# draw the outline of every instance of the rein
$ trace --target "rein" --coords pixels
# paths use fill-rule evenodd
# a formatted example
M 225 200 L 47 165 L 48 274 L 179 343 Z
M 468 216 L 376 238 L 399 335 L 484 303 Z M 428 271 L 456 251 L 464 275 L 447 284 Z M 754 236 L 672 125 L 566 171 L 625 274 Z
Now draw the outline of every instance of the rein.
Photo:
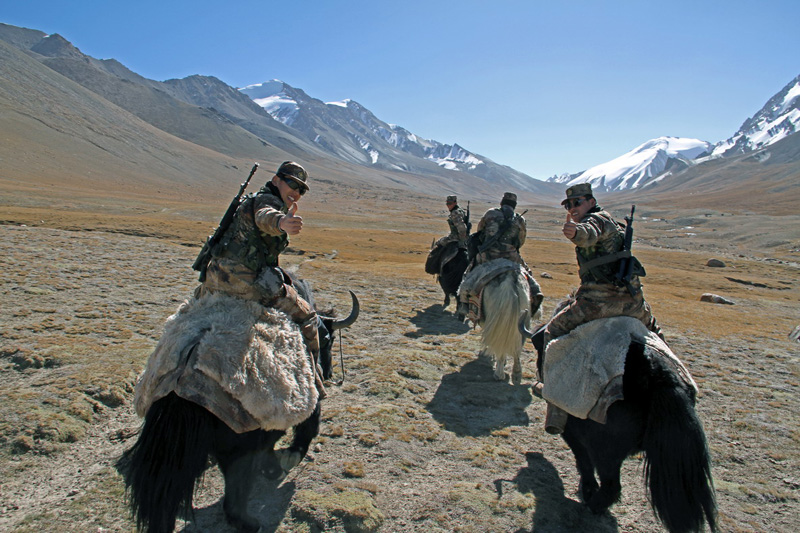
M 342 341 L 342 333 L 341 328 L 338 332 L 339 336 L 339 342 L 340 360 L 340 364 L 342 375 L 342 377 L 340 381 L 335 384 L 340 387 L 344 382 L 345 378 L 345 370 L 343 358 Z

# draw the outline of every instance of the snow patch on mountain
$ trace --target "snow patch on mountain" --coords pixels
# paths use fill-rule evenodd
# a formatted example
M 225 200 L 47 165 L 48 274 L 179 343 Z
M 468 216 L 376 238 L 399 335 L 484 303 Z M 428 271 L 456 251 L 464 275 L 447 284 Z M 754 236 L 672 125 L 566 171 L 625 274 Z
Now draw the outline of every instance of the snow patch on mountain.
M 272 80 L 267 82 L 251 85 L 238 89 L 244 94 L 248 96 L 258 105 L 265 109 L 272 117 L 288 126 L 292 126 L 299 112 L 299 107 L 296 101 L 285 92 L 285 86 L 283 82 L 279 80 Z
M 595 191 L 618 191 L 638 188 L 653 180 L 674 166 L 688 167 L 698 157 L 708 155 L 712 147 L 711 143 L 696 139 L 669 137 L 660 137 L 648 141 L 631 151 L 603 164 L 598 165 L 576 175 L 564 175 L 551 178 L 548 181 L 564 184 L 568 186 L 580 183 L 590 183 Z
M 473 170 L 479 165 L 485 163 L 455 143 L 454 145 L 440 145 L 434 148 L 432 152 L 428 154 L 427 158 L 435 162 L 441 166 L 453 170 L 458 169 L 458 164 L 464 164 L 469 170 Z

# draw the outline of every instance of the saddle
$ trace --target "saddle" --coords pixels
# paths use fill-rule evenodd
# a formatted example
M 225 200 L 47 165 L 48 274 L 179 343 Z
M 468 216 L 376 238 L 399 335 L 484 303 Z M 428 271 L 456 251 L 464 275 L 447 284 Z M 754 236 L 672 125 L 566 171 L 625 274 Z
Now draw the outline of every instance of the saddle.
M 268 430 L 285 430 L 307 419 L 315 408 L 319 397 L 311 361 L 307 354 L 300 329 L 286 314 L 253 302 L 218 293 L 185 301 L 174 314 L 167 319 L 164 331 L 135 388 L 134 402 L 137 414 L 143 418 L 152 403 L 172 392 L 208 410 L 238 433 L 259 429 Z
M 687 369 L 663 340 L 649 330 L 636 318 L 621 316 L 594 320 L 579 326 L 567 334 L 551 341 L 546 348 L 543 371 L 544 387 L 542 391 L 543 398 L 577 418 L 593 420 L 600 423 L 605 423 L 608 409 L 614 402 L 623 399 L 623 379 L 625 360 L 631 342 L 643 343 L 645 351 L 660 357 L 670 365 L 687 385 L 697 391 L 697 386 Z
M 453 241 L 444 245 L 435 246 L 430 251 L 426 260 L 425 272 L 429 274 L 436 275 L 440 274 L 442 267 L 450 261 L 457 255 L 459 250 L 457 241 Z

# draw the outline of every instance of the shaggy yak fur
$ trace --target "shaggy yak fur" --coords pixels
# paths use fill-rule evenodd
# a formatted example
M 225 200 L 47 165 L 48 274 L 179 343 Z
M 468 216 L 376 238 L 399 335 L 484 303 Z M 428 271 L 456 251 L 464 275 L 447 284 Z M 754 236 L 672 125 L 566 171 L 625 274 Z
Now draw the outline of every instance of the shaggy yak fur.
M 469 262 L 468 256 L 466 250 L 458 247 L 458 243 L 454 241 L 444 246 L 433 247 L 429 253 L 426 263 L 425 269 L 426 273 L 435 275 L 442 290 L 445 298 L 442 307 L 447 308 L 450 304 L 450 296 L 456 297 L 458 289 Z
M 527 310 L 530 317 L 530 287 L 524 271 L 520 265 L 506 259 L 497 259 L 478 266 L 467 275 L 459 291 L 459 298 L 470 300 L 470 307 L 480 307 L 480 316 L 476 318 L 482 329 L 481 343 L 483 351 L 493 356 L 495 361 L 494 377 L 499 380 L 506 379 L 505 366 L 506 360 L 509 356 L 513 359 L 512 380 L 515 385 L 521 384 L 522 371 L 520 358 L 525 338 L 517 327 L 518 317 Z M 536 318 L 540 317 L 540 310 L 537 310 Z M 470 317 L 475 316 L 473 310 Z
M 595 513 L 602 513 L 619 500 L 621 492 L 620 469 L 625 458 L 640 452 L 644 452 L 644 476 L 650 503 L 656 516 L 671 533 L 679 533 L 701 531 L 706 523 L 712 531 L 716 531 L 716 503 L 710 464 L 710 455 L 702 425 L 695 411 L 696 387 L 688 374 L 684 375 L 672 360 L 631 335 L 627 347 L 622 380 L 622 399 L 609 405 L 605 423 L 569 415 L 562 437 L 573 452 L 580 477 L 579 492 L 584 503 Z M 542 354 L 544 325 L 531 337 L 539 355 L 538 364 L 540 375 L 547 356 Z
M 177 516 L 191 516 L 194 491 L 209 463 L 209 457 L 216 459 L 225 480 L 224 514 L 228 522 L 239 531 L 258 531 L 259 523 L 247 513 L 247 504 L 254 481 L 259 474 L 278 480 L 301 461 L 319 430 L 320 404 L 309 359 L 299 330 L 287 315 L 252 303 L 218 294 L 185 303 L 168 321 L 163 335 L 136 389 L 135 408 L 146 417 L 138 441 L 117 461 L 117 468 L 124 477 L 130 506 L 139 529 L 153 533 L 173 532 Z M 287 449 L 274 450 L 275 443 L 293 426 L 293 440 Z M 352 293 L 354 310 L 350 317 L 332 328 L 353 324 L 357 315 L 357 300 Z M 326 355 L 330 361 L 330 345 Z

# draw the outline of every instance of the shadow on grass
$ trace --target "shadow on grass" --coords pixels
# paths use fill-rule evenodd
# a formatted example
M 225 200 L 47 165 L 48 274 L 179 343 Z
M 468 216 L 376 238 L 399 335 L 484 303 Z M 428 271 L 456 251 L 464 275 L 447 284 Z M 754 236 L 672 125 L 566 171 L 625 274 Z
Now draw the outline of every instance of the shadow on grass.
M 466 324 L 457 320 L 455 313 L 446 311 L 441 304 L 434 304 L 423 310 L 416 310 L 416 315 L 409 320 L 418 328 L 416 331 L 404 333 L 406 337 L 418 338 L 425 335 L 452 334 L 460 334 L 467 333 L 471 328 Z
M 609 513 L 595 515 L 583 504 L 566 496 L 564 486 L 554 465 L 539 452 L 527 452 L 525 456 L 528 464 L 525 468 L 521 468 L 513 480 L 495 480 L 494 484 L 499 498 L 503 498 L 503 486 L 514 485 L 519 493 L 533 493 L 536 503 L 532 523 L 531 533 L 559 532 L 580 532 L 589 531 L 603 533 L 614 533 L 619 531 L 616 519 Z
M 478 436 L 487 435 L 495 430 L 510 426 L 528 426 L 530 421 L 526 411 L 532 400 L 532 396 L 528 385 L 514 386 L 505 381 L 496 381 L 493 375 L 493 364 L 490 356 L 479 356 L 479 358 L 466 364 L 458 371 L 444 376 L 432 400 L 426 407 L 435 419 L 444 425 L 445 429 L 459 436 Z
M 277 531 L 289 508 L 296 489 L 295 482 L 287 482 L 281 485 L 277 482 L 261 478 L 255 482 L 248 506 L 248 510 L 253 518 L 260 522 L 260 533 L 273 533 Z M 236 531 L 225 520 L 223 509 L 223 498 L 217 502 L 201 509 L 195 509 L 192 517 L 186 523 L 184 528 L 179 530 L 182 533 L 206 533 L 211 531 L 223 533 Z

